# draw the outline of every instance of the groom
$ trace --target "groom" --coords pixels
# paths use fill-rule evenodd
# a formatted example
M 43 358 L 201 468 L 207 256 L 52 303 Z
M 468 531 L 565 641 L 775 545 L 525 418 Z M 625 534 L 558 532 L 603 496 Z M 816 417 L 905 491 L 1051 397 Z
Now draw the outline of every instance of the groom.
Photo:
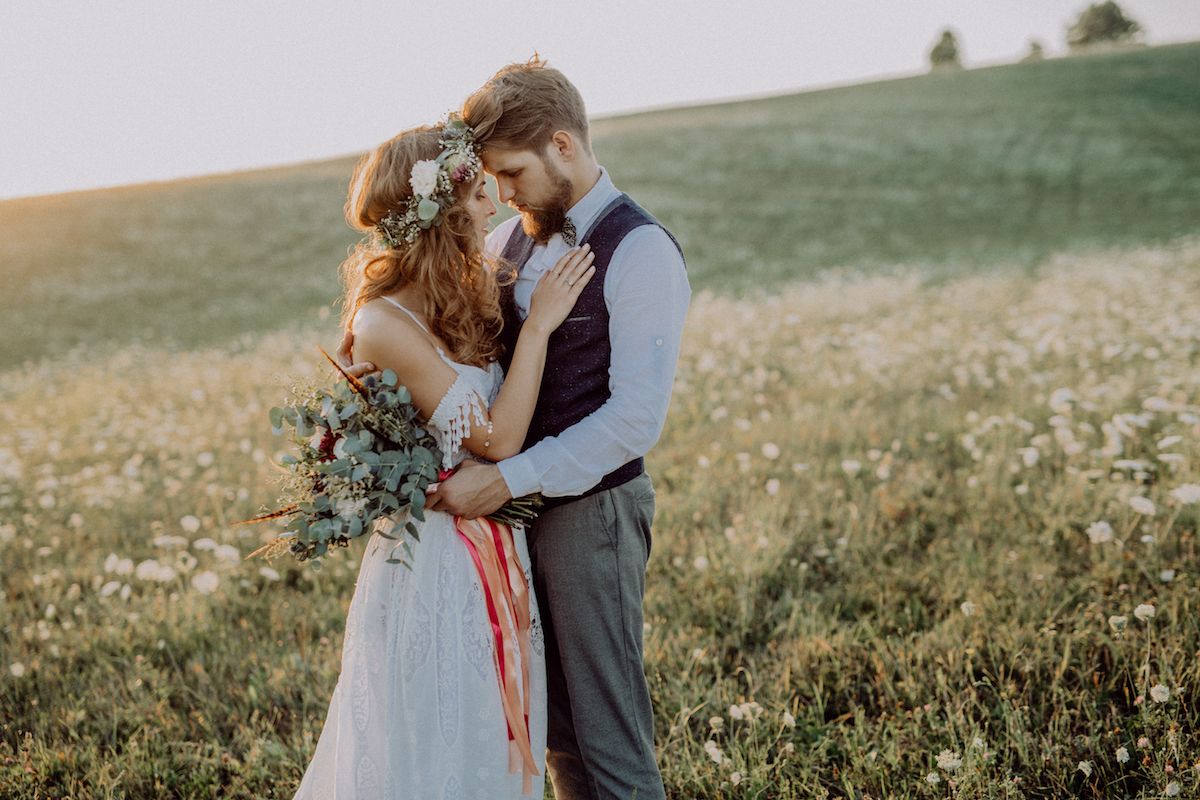
M 558 800 L 652 800 L 665 794 L 655 757 L 652 708 L 643 668 L 643 598 L 655 494 L 642 459 L 661 434 L 667 411 L 690 291 L 681 250 L 669 232 L 616 186 L 591 151 L 585 106 L 578 91 L 560 72 L 535 59 L 503 68 L 466 101 L 461 113 L 481 146 L 483 166 L 497 181 L 499 198 L 521 212 L 489 234 L 486 249 L 518 267 L 518 278 L 504 293 L 505 333 L 510 353 L 538 280 L 571 246 L 589 243 L 596 271 L 566 322 L 551 336 L 540 394 L 523 453 L 495 464 L 467 467 L 440 485 L 429 506 L 472 518 L 490 514 L 510 498 L 541 491 L 547 506 L 527 533 L 535 587 L 547 640 L 548 718 L 547 765 Z

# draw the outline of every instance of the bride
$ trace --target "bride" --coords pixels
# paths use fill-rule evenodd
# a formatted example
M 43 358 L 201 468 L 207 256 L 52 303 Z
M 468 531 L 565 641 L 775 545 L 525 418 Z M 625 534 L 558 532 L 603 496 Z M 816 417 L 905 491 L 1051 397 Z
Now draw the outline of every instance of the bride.
M 397 543 L 377 532 L 368 540 L 346 622 L 341 672 L 314 755 L 295 798 L 492 798 L 542 796 L 546 725 L 543 644 L 523 530 L 516 528 L 494 551 L 518 561 L 500 587 L 489 581 L 465 523 L 439 511 L 428 511 L 417 541 L 409 538 L 411 570 L 387 561 Z M 454 466 L 467 457 L 495 460 L 519 453 L 535 406 L 549 335 L 563 322 L 594 271 L 587 246 L 569 251 L 538 285 L 505 378 L 498 364 L 501 317 L 497 271 L 482 251 L 488 223 L 497 210 L 484 190 L 484 175 L 468 128 L 453 118 L 446 124 L 405 131 L 364 157 L 355 169 L 345 213 L 351 226 L 373 235 L 342 264 L 347 328 L 353 336 L 354 360 L 395 371 L 445 454 L 444 468 Z

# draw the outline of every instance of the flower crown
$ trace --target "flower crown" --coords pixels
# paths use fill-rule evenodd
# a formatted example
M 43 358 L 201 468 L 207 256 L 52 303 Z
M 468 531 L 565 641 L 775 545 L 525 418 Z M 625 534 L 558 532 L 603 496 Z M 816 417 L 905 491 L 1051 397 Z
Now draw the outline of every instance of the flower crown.
M 387 247 L 399 249 L 413 244 L 422 231 L 440 223 L 446 210 L 455 204 L 454 186 L 475 178 L 481 167 L 473 132 L 460 117 L 450 116 L 444 126 L 439 142 L 444 149 L 435 159 L 417 161 L 412 167 L 409 180 L 414 195 L 399 209 L 392 210 L 377 224 L 376 229 L 382 241 Z

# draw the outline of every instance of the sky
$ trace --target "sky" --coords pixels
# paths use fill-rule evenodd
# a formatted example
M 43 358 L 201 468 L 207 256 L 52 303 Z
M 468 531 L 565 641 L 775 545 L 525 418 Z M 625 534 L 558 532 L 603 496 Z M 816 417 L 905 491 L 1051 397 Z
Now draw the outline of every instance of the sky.
M 5 3 L 0 10 L 0 199 L 300 162 L 362 152 L 410 125 L 437 120 L 505 63 L 524 60 L 535 50 L 568 75 L 581 91 L 592 116 L 836 85 L 924 72 L 928 50 L 946 26 L 957 32 L 966 67 L 1014 61 L 1038 38 L 1051 56 L 1065 52 L 1065 30 L 1088 0 L 773 0 L 733 2 L 726 0 L 507 0 L 442 2 L 403 0 L 239 0 L 230 3 L 207 0 L 43 0 Z M 1200 40 L 1200 0 L 1121 0 L 1127 13 L 1142 24 L 1150 44 Z

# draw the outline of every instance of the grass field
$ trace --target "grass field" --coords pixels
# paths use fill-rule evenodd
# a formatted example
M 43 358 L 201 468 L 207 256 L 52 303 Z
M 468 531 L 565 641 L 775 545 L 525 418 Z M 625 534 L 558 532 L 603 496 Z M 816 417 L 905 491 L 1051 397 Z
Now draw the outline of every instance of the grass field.
M 923 266 L 942 273 L 1009 267 L 1031 269 L 1053 253 L 1163 242 L 1200 229 L 1200 43 L 939 75 L 747 102 L 660 112 L 600 121 L 595 125 L 595 150 L 616 180 L 673 229 L 684 244 L 694 285 L 724 291 L 766 287 L 840 267 L 877 270 L 899 264 Z M 335 268 L 353 239 L 340 217 L 352 159 L 240 175 L 0 203 L 0 313 L 7 334 L 0 341 L 0 367 L 62 353 L 73 346 L 137 342 L 186 347 L 223 342 L 244 333 L 271 330 L 336 298 Z
M 1200 796 L 1200 236 L 1200 156 L 1195 138 L 1198 44 L 920 79 L 602 122 L 596 147 L 617 178 L 683 236 L 695 289 L 668 428 L 648 461 L 659 502 L 646 597 L 647 661 L 661 762 L 670 798 L 1019 798 Z M 284 449 L 266 421 L 291 381 L 322 374 L 315 343 L 333 344 L 336 324 L 315 312 L 334 295 L 333 267 L 347 243 L 338 214 L 348 161 L 180 183 L 0 204 L 0 310 L 8 334 L 0 357 L 0 798 L 290 798 L 315 744 L 338 673 L 342 631 L 362 545 L 334 554 L 323 570 L 241 559 L 271 532 L 232 524 L 274 503 L 273 462 Z

